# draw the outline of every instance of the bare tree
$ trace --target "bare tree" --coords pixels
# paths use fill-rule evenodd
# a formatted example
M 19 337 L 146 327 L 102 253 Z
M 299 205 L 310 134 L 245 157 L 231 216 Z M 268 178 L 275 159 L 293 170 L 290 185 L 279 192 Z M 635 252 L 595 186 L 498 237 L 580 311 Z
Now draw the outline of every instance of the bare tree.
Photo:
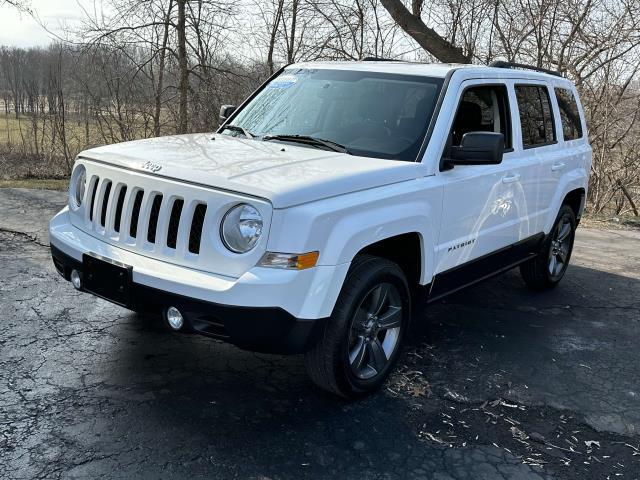
M 85 11 L 82 27 L 67 33 L 68 42 L 45 49 L 0 48 L 0 100 L 5 118 L 0 123 L 0 151 L 40 164 L 59 165 L 64 173 L 76 153 L 86 146 L 178 132 L 211 131 L 217 124 L 217 111 L 222 103 L 238 103 L 278 67 L 288 63 L 311 60 L 359 60 L 367 56 L 468 63 L 504 59 L 558 70 L 576 82 L 586 114 L 594 153 L 588 208 L 598 213 L 635 214 L 640 204 L 640 167 L 637 160 L 640 143 L 640 3 L 636 0 L 399 0 L 104 0 L 103 12 Z M 0 0 L 0 5 L 28 9 L 29 2 Z
M 176 28 L 178 41 L 178 61 L 180 74 L 179 89 L 179 110 L 178 133 L 186 133 L 188 126 L 187 110 L 188 106 L 189 78 L 188 64 L 186 46 L 186 20 L 185 7 L 188 0 L 176 0 L 178 9 L 178 19 Z

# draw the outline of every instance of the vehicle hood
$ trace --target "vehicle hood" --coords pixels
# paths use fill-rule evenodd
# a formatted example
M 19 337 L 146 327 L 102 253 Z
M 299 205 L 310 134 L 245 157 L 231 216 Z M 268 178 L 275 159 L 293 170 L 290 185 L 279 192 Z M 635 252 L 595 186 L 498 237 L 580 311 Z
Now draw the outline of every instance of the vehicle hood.
M 159 176 L 176 179 L 268 199 L 275 208 L 284 208 L 321 199 L 417 178 L 420 163 L 388 160 L 357 156 L 276 142 L 267 142 L 208 133 L 170 136 L 127 142 L 94 148 L 80 153 L 80 158 L 102 162 Z

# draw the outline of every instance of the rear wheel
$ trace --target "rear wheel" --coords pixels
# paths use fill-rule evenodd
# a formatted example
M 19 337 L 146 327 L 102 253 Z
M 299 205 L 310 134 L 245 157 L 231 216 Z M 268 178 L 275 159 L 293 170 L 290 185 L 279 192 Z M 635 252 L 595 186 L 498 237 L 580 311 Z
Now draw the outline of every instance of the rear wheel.
M 550 233 L 542 244 L 539 254 L 534 258 L 520 265 L 520 271 L 526 284 L 533 289 L 541 290 L 555 287 L 563 277 L 569 264 L 575 236 L 576 220 L 573 209 L 567 205 L 563 205 L 554 224 Z
M 404 333 L 410 319 L 410 295 L 405 275 L 398 265 L 385 259 L 367 255 L 357 256 L 353 263 L 331 317 L 327 323 L 323 336 L 313 349 L 306 354 L 305 361 L 308 373 L 315 384 L 324 389 L 342 396 L 351 398 L 365 395 L 374 391 L 380 387 L 390 372 L 397 358 Z

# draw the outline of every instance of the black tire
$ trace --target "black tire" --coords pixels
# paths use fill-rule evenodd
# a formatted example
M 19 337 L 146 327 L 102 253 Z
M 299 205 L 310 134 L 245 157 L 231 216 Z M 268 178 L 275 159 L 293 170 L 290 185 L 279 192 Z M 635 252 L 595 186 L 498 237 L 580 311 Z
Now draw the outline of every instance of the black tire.
M 544 240 L 536 257 L 520 265 L 520 273 L 528 287 L 535 290 L 544 290 L 554 288 L 563 278 L 569 263 L 573 247 L 577 223 L 574 211 L 569 205 L 563 205 L 549 234 Z M 566 238 L 559 240 L 560 235 L 565 227 L 569 228 Z M 556 257 L 554 265 L 552 257 Z
M 410 293 L 405 275 L 398 265 L 383 258 L 367 255 L 359 255 L 353 261 L 331 316 L 326 324 L 321 339 L 305 356 L 306 369 L 313 382 L 321 388 L 346 398 L 362 397 L 375 391 L 382 385 L 395 364 L 410 317 Z M 375 308 L 373 303 L 381 305 L 381 316 L 366 314 L 369 310 Z M 379 329 L 384 319 L 394 318 L 389 324 L 399 326 Z M 385 345 L 391 354 L 380 348 Z M 386 359 L 386 364 L 375 360 Z M 386 300 L 377 301 L 384 295 Z M 350 353 L 355 360 L 350 361 Z M 384 357 L 378 355 L 382 350 Z

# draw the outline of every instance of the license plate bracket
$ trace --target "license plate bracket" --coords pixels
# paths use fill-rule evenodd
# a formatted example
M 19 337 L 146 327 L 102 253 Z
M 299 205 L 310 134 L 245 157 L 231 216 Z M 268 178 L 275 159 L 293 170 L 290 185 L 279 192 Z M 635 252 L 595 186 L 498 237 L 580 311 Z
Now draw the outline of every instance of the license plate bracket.
M 132 272 L 132 267 L 111 259 L 106 258 L 96 254 L 90 253 L 83 254 L 83 285 L 85 290 L 98 296 L 123 306 L 128 307 L 131 301 L 130 295 Z

